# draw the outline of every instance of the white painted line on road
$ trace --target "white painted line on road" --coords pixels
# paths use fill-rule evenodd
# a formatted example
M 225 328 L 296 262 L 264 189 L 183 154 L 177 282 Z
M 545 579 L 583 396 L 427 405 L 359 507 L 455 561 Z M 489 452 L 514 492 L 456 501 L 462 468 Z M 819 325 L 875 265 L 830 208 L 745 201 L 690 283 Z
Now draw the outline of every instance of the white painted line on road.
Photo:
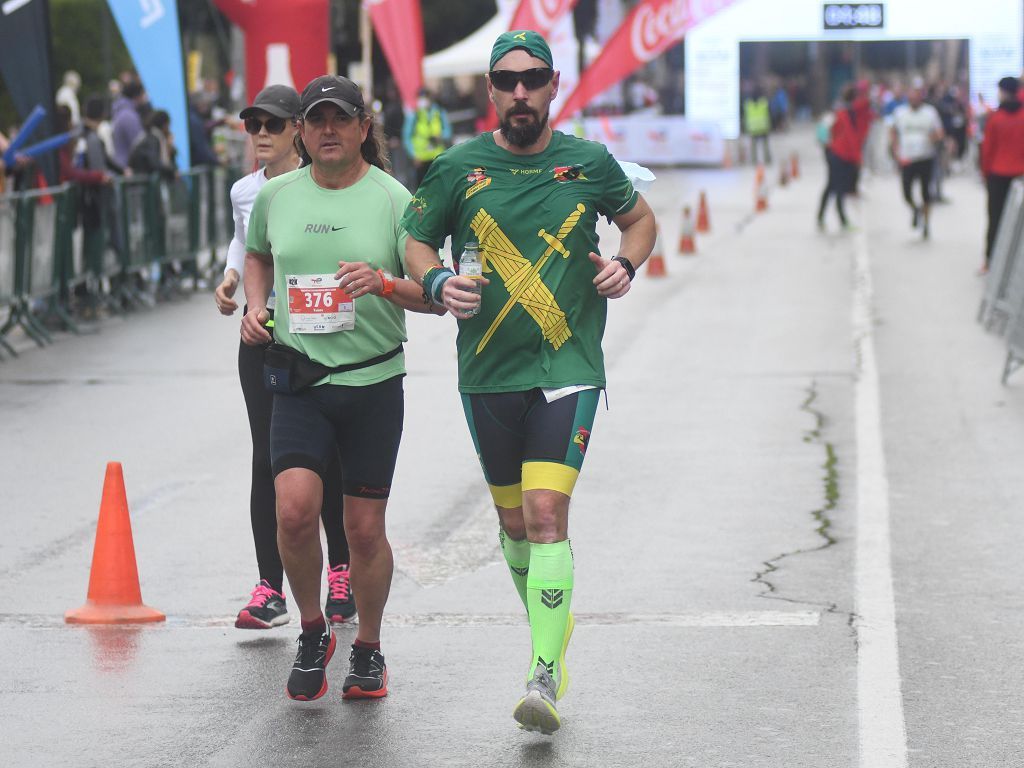
M 610 612 L 596 613 L 575 613 L 577 628 L 635 626 L 693 628 L 813 627 L 820 624 L 820 613 L 815 611 L 780 612 L 774 611 L 752 611 L 748 612 L 727 612 L 639 614 Z M 430 613 L 426 614 L 386 614 L 384 618 L 385 627 L 482 627 L 527 625 L 525 614 Z M 61 615 L 33 614 L 0 614 L 0 628 L 14 626 L 25 629 L 68 629 Z M 234 616 L 171 615 L 167 616 L 166 623 L 152 629 L 201 628 L 220 628 L 234 626 Z M 290 623 L 298 627 L 298 622 L 294 620 Z
M 861 228 L 855 239 L 855 281 L 852 311 L 854 341 L 858 359 L 858 373 L 855 390 L 857 465 L 857 524 L 855 586 L 858 665 L 859 764 L 861 768 L 907 768 L 906 732 L 902 700 L 891 557 L 889 491 L 881 425 L 880 392 L 873 333 L 873 289 L 866 235 L 866 223 L 862 212 Z
M 587 627 L 628 626 L 706 628 L 728 628 L 798 626 L 806 627 L 819 625 L 820 614 L 813 611 L 787 612 L 762 611 L 758 612 L 714 612 L 687 614 L 664 613 L 660 614 L 602 613 L 575 613 L 576 627 L 580 629 Z M 482 626 L 527 624 L 525 615 L 447 614 L 411 614 L 390 616 L 385 613 L 385 624 L 391 626 Z

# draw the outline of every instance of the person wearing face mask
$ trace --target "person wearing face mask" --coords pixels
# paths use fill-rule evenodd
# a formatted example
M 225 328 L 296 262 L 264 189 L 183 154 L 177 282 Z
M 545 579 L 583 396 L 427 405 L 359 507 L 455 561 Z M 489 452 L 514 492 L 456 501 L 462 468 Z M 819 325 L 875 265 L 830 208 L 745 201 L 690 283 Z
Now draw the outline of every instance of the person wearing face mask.
M 451 140 L 451 130 L 447 112 L 434 101 L 425 87 L 418 92 L 416 110 L 407 115 L 403 127 L 403 140 L 408 155 L 412 158 L 416 174 L 416 186 L 421 184 L 432 162 L 447 148 Z
M 569 687 L 565 657 L 574 622 L 570 609 L 574 581 L 573 558 L 568 537 L 569 503 L 587 451 L 601 391 L 606 385 L 602 346 L 608 300 L 624 297 L 634 276 L 655 246 L 655 214 L 605 146 L 551 129 L 550 108 L 560 83 L 548 44 L 539 33 L 523 30 L 504 33 L 495 40 L 489 61 L 488 90 L 501 127 L 450 149 L 436 159 L 406 210 L 402 225 L 408 233 L 405 265 L 430 300 L 443 305 L 460 321 L 457 339 L 459 386 L 465 415 L 499 519 L 499 541 L 531 629 L 532 657 L 513 716 L 524 729 L 550 735 L 561 726 L 556 704 Z M 450 234 L 455 255 L 471 243 L 479 245 L 484 279 L 457 275 L 439 263 L 438 249 Z M 619 253 L 611 258 L 599 254 L 596 224 L 602 215 L 622 230 Z
M 270 455 L 270 436 L 273 396 L 263 385 L 263 347 L 239 343 L 238 371 L 252 436 L 252 454 L 250 496 L 250 516 L 259 577 L 248 603 L 238 613 L 235 626 L 242 629 L 268 629 L 288 623 L 289 615 L 283 589 L 283 568 L 277 541 L 276 497 Z M 244 275 L 245 247 L 249 218 L 256 196 L 269 179 L 295 170 L 300 162 L 294 139 L 298 132 L 293 118 L 299 109 L 299 96 L 292 87 L 273 84 L 262 90 L 240 116 L 251 138 L 255 159 L 262 167 L 233 184 L 230 194 L 235 225 L 234 236 L 229 245 L 224 277 L 215 290 L 214 299 L 220 313 L 229 317 L 239 308 L 234 296 Z M 324 614 L 330 622 L 340 623 L 352 618 L 356 611 L 350 585 L 348 543 L 344 532 L 340 465 L 336 455 L 327 467 L 321 514 L 328 547 L 327 597 Z M 272 296 L 268 303 L 268 313 L 273 313 L 275 303 Z

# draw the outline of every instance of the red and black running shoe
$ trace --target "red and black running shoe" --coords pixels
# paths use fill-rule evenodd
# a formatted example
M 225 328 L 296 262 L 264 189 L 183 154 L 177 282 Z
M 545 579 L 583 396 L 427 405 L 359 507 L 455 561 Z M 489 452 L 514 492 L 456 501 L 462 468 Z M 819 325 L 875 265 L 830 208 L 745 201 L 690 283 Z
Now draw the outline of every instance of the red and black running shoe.
M 377 650 L 353 645 L 350 657 L 350 671 L 343 684 L 343 699 L 381 698 L 387 695 L 388 691 L 387 687 L 388 677 L 384 656 Z
M 286 691 L 289 698 L 302 701 L 311 701 L 319 698 L 325 694 L 328 688 L 326 676 L 326 667 L 334 653 L 336 642 L 336 637 L 328 623 L 325 632 L 312 634 L 302 633 L 298 639 L 298 651 L 287 682 Z

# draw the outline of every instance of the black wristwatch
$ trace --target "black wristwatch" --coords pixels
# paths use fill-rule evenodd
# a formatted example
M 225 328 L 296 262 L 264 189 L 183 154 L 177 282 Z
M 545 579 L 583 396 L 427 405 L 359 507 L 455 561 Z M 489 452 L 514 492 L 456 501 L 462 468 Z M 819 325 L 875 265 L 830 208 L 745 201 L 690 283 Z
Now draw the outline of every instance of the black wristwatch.
M 616 255 L 612 260 L 621 263 L 625 269 L 628 277 L 631 282 L 634 278 L 636 273 L 636 269 L 632 263 L 626 258 L 620 255 Z

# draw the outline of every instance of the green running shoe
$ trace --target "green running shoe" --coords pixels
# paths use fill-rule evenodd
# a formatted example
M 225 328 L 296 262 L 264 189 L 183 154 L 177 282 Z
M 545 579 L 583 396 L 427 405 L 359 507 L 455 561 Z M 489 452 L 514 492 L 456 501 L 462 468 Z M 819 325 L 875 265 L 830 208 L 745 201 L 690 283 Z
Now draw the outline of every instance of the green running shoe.
M 560 728 L 560 721 L 555 704 L 556 698 L 556 686 L 545 664 L 537 664 L 533 678 L 526 684 L 526 692 L 515 708 L 513 716 L 522 729 L 547 735 L 551 735 Z

